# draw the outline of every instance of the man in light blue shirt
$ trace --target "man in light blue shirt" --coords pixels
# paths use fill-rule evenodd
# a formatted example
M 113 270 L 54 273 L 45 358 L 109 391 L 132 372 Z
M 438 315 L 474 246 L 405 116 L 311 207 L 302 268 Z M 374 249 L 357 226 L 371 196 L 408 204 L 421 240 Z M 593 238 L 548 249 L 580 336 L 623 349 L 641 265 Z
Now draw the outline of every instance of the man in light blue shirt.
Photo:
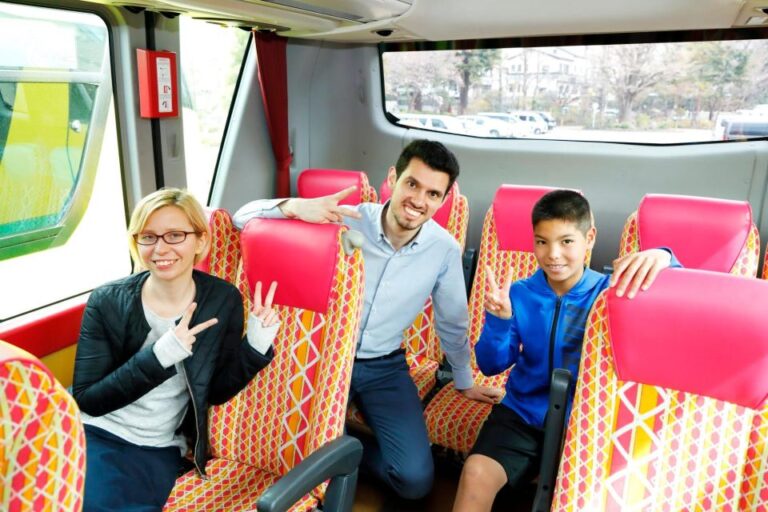
M 470 347 L 467 339 L 468 313 L 461 262 L 461 249 L 455 239 L 431 218 L 444 202 L 447 193 L 459 174 L 459 166 L 454 155 L 441 143 L 418 139 L 407 146 L 387 175 L 393 197 L 384 205 L 365 203 L 353 208 L 338 207 L 338 202 L 356 189 L 352 187 L 332 195 L 314 199 L 284 199 L 252 201 L 235 213 L 234 222 L 240 229 L 252 217 L 277 217 L 296 218 L 310 222 L 342 222 L 364 235 L 365 296 L 350 395 L 356 402 L 376 438 L 373 442 L 364 440 L 363 463 L 403 498 L 416 499 L 427 495 L 432 485 L 434 468 L 420 401 L 401 347 L 403 331 L 412 324 L 428 297 L 432 296 L 436 327 L 444 353 L 453 370 L 454 386 L 470 399 L 493 403 L 500 399 L 502 391 L 474 385 L 470 367 Z

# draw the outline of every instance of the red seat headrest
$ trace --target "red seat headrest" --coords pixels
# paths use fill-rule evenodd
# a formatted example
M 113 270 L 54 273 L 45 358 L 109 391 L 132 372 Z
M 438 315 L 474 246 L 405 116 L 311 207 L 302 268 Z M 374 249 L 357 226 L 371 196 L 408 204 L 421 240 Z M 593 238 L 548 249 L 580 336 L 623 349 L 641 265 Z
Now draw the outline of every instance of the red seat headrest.
M 557 189 L 550 187 L 528 186 L 520 186 L 503 184 L 497 189 L 492 205 L 497 237 L 500 249 L 514 251 L 533 252 L 534 246 L 534 237 L 531 216 L 533 206 L 543 195 Z
M 356 191 L 340 201 L 339 204 L 344 205 L 357 205 L 361 203 L 362 197 L 363 173 L 359 171 L 328 169 L 306 169 L 299 176 L 297 182 L 298 196 L 304 198 L 315 198 L 333 194 L 341 190 L 351 186 L 357 186 Z
M 445 201 L 432 218 L 437 223 L 444 228 L 446 228 L 452 212 L 454 194 L 460 194 L 458 183 L 456 181 L 446 195 Z M 380 189 L 380 201 L 382 204 L 389 200 L 392 194 L 392 191 L 388 184 L 388 180 L 386 178 L 382 183 Z
M 722 273 L 683 269 L 667 269 L 660 274 L 652 286 L 631 299 L 617 297 L 612 288 L 607 295 L 608 326 L 616 371 L 619 380 L 643 383 L 714 398 L 756 409 L 763 404 L 768 394 L 768 315 L 764 312 L 768 299 L 768 281 L 737 277 Z
M 648 194 L 642 200 L 638 209 L 638 235 L 641 250 L 663 246 L 670 247 L 684 267 L 723 272 L 729 272 L 735 264 L 740 253 L 745 244 L 752 225 L 752 212 L 748 202 L 686 196 Z
M 272 281 L 278 282 L 274 303 L 325 313 L 328 307 L 331 289 L 336 270 L 339 232 L 343 227 L 336 224 L 311 224 L 296 220 L 270 219 L 252 219 L 245 226 L 241 234 L 242 261 L 252 295 L 257 282 L 261 281 L 264 295 Z

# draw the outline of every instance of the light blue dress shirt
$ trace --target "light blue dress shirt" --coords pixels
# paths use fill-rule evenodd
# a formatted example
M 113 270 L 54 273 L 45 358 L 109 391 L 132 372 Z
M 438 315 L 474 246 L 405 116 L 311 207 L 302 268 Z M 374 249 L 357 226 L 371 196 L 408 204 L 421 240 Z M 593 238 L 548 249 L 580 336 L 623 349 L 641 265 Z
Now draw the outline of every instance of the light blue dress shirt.
M 457 389 L 472 388 L 473 382 L 470 366 L 470 348 L 467 338 L 468 312 L 461 260 L 461 247 L 450 234 L 433 220 L 427 221 L 411 241 L 396 251 L 385 236 L 382 224 L 382 214 L 386 205 L 364 203 L 352 208 L 361 213 L 362 219 L 345 217 L 344 223 L 364 236 L 363 252 L 365 273 L 365 295 L 356 357 L 364 359 L 385 355 L 398 349 L 402 342 L 403 331 L 411 325 L 423 307 L 428 297 L 432 296 L 436 329 L 444 352 L 453 370 L 454 383 Z M 249 219 L 256 217 L 267 218 L 285 218 L 277 206 L 286 199 L 251 201 L 233 215 L 234 224 L 241 229 Z

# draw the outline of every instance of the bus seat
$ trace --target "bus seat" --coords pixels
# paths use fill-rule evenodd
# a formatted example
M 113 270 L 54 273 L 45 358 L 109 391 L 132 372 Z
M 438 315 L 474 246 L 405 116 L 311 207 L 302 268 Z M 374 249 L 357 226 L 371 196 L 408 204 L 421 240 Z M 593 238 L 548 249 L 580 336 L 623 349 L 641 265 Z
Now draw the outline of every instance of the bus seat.
M 699 197 L 676 195 L 648 194 L 642 199 L 638 208 L 626 221 L 620 243 L 620 256 L 655 247 L 670 247 L 685 268 L 708 270 L 752 277 L 757 275 L 760 248 L 759 233 L 752 219 L 752 211 L 748 202 Z
M 524 279 L 533 274 L 538 267 L 533 252 L 533 230 L 531 224 L 531 211 L 537 200 L 554 188 L 502 185 L 496 192 L 493 202 L 484 219 L 476 273 L 469 301 L 469 342 L 473 348 L 482 331 L 485 317 L 484 301 L 487 290 L 485 271 L 486 264 L 495 272 L 498 281 L 503 282 L 510 274 L 514 280 Z M 428 433 L 432 442 L 460 453 L 467 454 L 475 442 L 481 426 L 490 412 L 491 405 L 467 399 L 451 385 L 441 389 L 426 407 L 425 413 Z M 470 362 L 476 384 L 500 388 L 504 386 L 508 372 L 491 377 L 484 376 L 478 369 L 473 349 Z
M 237 280 L 238 272 L 238 266 L 240 262 L 240 247 L 239 232 L 233 224 L 229 212 L 224 209 L 205 208 L 205 213 L 207 217 L 211 234 L 210 250 L 206 256 L 195 265 L 196 269 L 214 275 L 234 284 Z
M 759 417 L 765 418 L 768 389 L 768 324 L 763 307 L 768 301 L 768 282 L 702 270 L 670 269 L 661 272 L 652 288 L 632 300 L 617 297 L 612 288 L 601 294 L 593 307 L 587 325 L 577 384 L 552 506 L 552 511 L 651 510 L 760 510 L 739 507 L 750 447 L 751 427 Z M 765 483 L 766 466 L 761 466 L 757 475 Z
M 352 500 L 362 448 L 357 440 L 342 435 L 356 339 L 361 313 L 363 282 L 363 264 L 361 250 L 346 256 L 342 248 L 341 238 L 347 229 L 337 224 L 312 224 L 292 220 L 252 219 L 241 232 L 243 266 L 252 294 L 256 281 L 265 284 L 264 293 L 272 281 L 279 282 L 274 301 L 282 323 L 274 343 L 274 359 L 240 393 L 224 404 L 210 408 L 209 431 L 212 458 L 206 465 L 207 479 L 200 478 L 194 470 L 179 478 L 165 507 L 166 511 L 253 510 L 260 502 L 278 500 L 269 510 L 310 510 L 325 498 L 324 508 L 328 510 L 348 510 Z M 296 504 L 279 501 L 290 495 L 296 496 Z
M 306 169 L 299 175 L 297 182 L 298 196 L 304 198 L 314 198 L 333 194 L 343 189 L 353 185 L 357 187 L 357 191 L 340 201 L 339 205 L 356 205 L 362 202 L 377 202 L 378 200 L 375 188 L 370 185 L 366 173 L 359 171 L 328 169 Z
M 35 510 L 80 511 L 82 506 L 85 471 L 85 437 L 79 411 L 74 400 L 38 359 L 27 352 L 0 340 L 0 453 L 0 510 L 9 511 Z
M 404 331 L 402 347 L 406 350 L 406 359 L 409 365 L 409 372 L 416 386 L 420 398 L 424 400 L 437 384 L 436 375 L 444 357 L 440 345 L 439 339 L 434 327 L 434 316 L 431 298 L 428 298 L 423 309 L 409 328 Z M 433 218 L 457 240 L 463 250 L 465 243 L 469 217 L 468 202 L 466 196 L 460 194 L 458 183 L 454 183 L 443 205 Z M 354 403 L 350 403 L 348 422 L 355 427 L 364 427 L 365 421 Z M 381 202 L 386 202 L 392 195 L 386 179 L 380 187 Z

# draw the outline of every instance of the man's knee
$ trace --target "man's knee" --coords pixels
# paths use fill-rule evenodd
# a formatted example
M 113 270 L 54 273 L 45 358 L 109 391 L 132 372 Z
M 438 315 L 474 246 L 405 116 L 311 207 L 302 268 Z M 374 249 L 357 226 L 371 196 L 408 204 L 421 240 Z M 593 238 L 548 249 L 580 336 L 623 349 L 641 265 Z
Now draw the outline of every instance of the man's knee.
M 393 468 L 391 471 L 391 483 L 394 490 L 400 497 L 413 500 L 422 498 L 428 494 L 432 487 L 434 479 L 434 462 L 430 459 L 419 464 L 406 464 L 399 468 Z

